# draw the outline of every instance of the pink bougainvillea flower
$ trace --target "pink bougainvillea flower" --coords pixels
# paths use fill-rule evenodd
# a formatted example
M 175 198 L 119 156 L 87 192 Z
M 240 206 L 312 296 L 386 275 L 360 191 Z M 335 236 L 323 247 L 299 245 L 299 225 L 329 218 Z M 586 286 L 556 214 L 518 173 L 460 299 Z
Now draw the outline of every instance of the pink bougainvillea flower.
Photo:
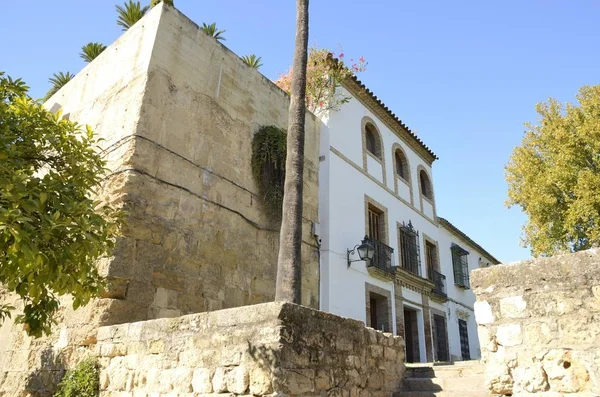
M 344 57 L 344 53 L 340 53 L 338 56 L 339 58 L 343 58 Z

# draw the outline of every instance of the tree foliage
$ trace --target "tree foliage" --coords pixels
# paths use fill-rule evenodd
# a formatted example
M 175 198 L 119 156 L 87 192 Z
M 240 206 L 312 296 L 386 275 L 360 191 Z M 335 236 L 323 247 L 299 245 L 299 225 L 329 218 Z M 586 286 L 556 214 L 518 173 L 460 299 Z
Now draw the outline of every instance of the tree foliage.
M 117 12 L 118 14 L 117 25 L 122 27 L 122 30 L 127 30 L 131 27 L 138 21 L 143 18 L 146 13 L 150 7 L 146 6 L 142 7 L 139 1 L 128 0 L 123 6 L 116 5 Z
M 122 218 L 119 210 L 92 198 L 99 188 L 106 171 L 105 162 L 96 149 L 96 141 L 90 128 L 85 129 L 74 123 L 48 111 L 27 95 L 28 87 L 20 80 L 13 80 L 0 72 L 0 284 L 20 297 L 24 305 L 23 313 L 16 317 L 16 321 L 24 324 L 28 333 L 36 337 L 50 332 L 53 315 L 58 307 L 58 295 L 72 294 L 74 309 L 85 304 L 100 292 L 103 283 L 94 262 L 111 251 Z M 6 306 L 0 309 L 3 316 L 10 315 Z
M 151 8 L 157 5 L 161 2 L 163 2 L 168 5 L 172 7 L 174 7 L 174 1 L 172 0 L 151 0 L 150 6 Z
M 506 169 L 506 177 L 509 187 L 507 205 L 519 205 L 529 218 L 524 228 L 524 244 L 530 246 L 534 256 L 577 251 L 600 245 L 600 85 L 582 87 L 577 97 L 579 104 L 562 105 L 554 99 L 537 105 L 537 111 L 541 117 L 539 125 L 526 124 L 527 129 L 520 146 L 515 148 Z
M 220 41 L 223 41 L 227 39 L 222 35 L 227 31 L 218 29 L 215 22 L 211 23 L 213 24 L 209 24 L 203 23 L 201 30 L 206 34 Z
M 261 61 L 261 57 L 258 57 L 254 54 L 249 54 L 251 55 L 246 55 L 241 57 L 242 61 L 247 65 L 250 67 L 258 70 L 262 65 Z
M 280 222 L 285 178 L 286 146 L 286 131 L 275 126 L 262 126 L 253 137 L 252 146 L 251 166 L 253 176 L 259 188 L 259 199 L 263 204 L 267 210 L 272 221 Z
M 104 44 L 96 42 L 90 42 L 82 47 L 82 51 L 79 56 L 86 62 L 91 62 L 107 48 Z
M 98 397 L 99 389 L 100 384 L 99 379 L 99 372 L 98 365 L 95 359 L 91 358 L 87 358 L 82 361 L 74 368 L 66 372 L 64 377 L 58 386 L 58 390 L 54 395 L 54 397 Z
M 367 63 L 363 57 L 358 58 L 358 60 L 350 59 L 350 64 L 346 65 L 343 53 L 338 54 L 336 60 L 330 50 L 313 47 L 309 49 L 308 57 L 306 83 L 306 106 L 312 112 L 317 114 L 331 110 L 336 110 L 341 105 L 349 101 L 350 97 L 341 93 L 339 89 L 342 82 L 356 73 L 362 72 L 366 70 Z M 281 74 L 275 84 L 285 91 L 291 94 L 292 73 L 292 69 L 285 74 Z
M 76 76 L 67 71 L 66 73 L 60 72 L 52 74 L 54 75 L 48 80 L 52 85 L 49 91 L 48 91 L 43 99 L 45 101 L 47 100 L 57 92 L 73 78 Z

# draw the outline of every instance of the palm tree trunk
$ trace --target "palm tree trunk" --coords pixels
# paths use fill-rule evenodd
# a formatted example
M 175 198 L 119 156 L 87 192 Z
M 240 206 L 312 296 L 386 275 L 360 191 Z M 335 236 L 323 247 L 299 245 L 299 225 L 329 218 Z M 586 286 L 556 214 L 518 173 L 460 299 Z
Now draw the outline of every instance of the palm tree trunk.
M 286 169 L 280 236 L 275 300 L 301 303 L 301 262 L 303 191 L 303 178 L 306 102 L 305 102 L 308 41 L 308 14 L 309 0 L 297 0 L 297 13 L 295 47 L 292 73 L 291 94 L 288 123 Z

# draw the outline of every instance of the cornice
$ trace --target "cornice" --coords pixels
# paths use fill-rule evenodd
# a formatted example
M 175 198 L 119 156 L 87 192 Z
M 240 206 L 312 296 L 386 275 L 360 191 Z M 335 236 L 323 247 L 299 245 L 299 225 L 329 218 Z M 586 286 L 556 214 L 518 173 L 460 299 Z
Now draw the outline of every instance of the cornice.
M 358 100 L 377 116 L 381 120 L 402 140 L 407 144 L 430 166 L 439 157 L 414 133 L 379 99 L 359 80 L 354 76 L 342 81 L 342 86 L 355 96 Z

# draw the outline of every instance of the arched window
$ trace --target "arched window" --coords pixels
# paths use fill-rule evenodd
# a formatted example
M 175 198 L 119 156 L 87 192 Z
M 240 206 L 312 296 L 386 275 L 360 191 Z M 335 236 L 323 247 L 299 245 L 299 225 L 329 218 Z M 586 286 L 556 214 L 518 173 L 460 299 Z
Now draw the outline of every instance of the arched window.
M 378 134 L 373 125 L 367 124 L 365 127 L 365 133 L 366 147 L 367 151 L 377 158 L 381 159 L 381 145 Z
M 395 152 L 395 170 L 397 175 L 403 179 L 407 181 L 409 180 L 409 171 L 408 162 L 404 153 L 398 148 Z
M 422 195 L 432 200 L 433 198 L 433 193 L 431 183 L 429 178 L 427 174 L 424 170 L 421 170 L 419 175 L 420 179 L 420 186 Z

